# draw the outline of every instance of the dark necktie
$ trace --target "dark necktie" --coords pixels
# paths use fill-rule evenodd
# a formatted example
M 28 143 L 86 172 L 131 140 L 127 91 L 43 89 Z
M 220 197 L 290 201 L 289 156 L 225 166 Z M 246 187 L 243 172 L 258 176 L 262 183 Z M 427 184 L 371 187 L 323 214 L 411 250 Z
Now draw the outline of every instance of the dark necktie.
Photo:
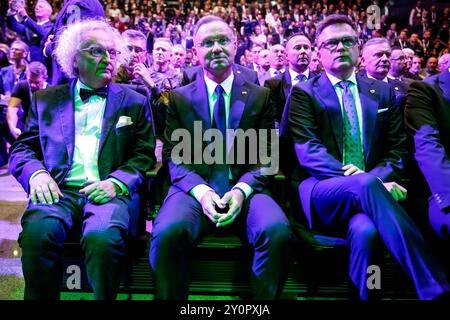
M 365 170 L 364 158 L 361 144 L 359 123 L 357 113 L 355 102 L 350 86 L 351 82 L 349 81 L 342 81 L 338 83 L 343 88 L 342 102 L 344 110 L 343 115 L 343 128 L 344 132 L 343 136 L 344 142 L 344 155 L 343 164 L 346 165 L 351 163 L 356 166 L 361 170 Z
M 300 81 L 300 82 L 308 80 L 307 79 L 307 77 L 303 74 L 298 74 L 296 78 L 296 79 Z
M 108 91 L 107 87 L 103 87 L 98 89 L 92 90 L 81 88 L 80 89 L 80 98 L 82 99 L 83 103 L 87 103 L 92 96 L 98 96 L 104 98 L 108 97 L 107 96 L 107 91 Z
M 275 77 L 276 76 L 281 74 L 281 71 L 279 70 L 275 70 L 274 73 Z
M 222 197 L 225 193 L 229 191 L 228 165 L 226 163 L 226 120 L 225 101 L 223 95 L 224 90 L 221 85 L 217 85 L 215 91 L 217 98 L 216 102 L 214 106 L 213 119 L 213 124 L 215 128 L 219 130 L 222 134 L 223 140 L 223 147 L 222 151 L 223 157 L 219 161 L 220 163 L 215 164 L 212 171 L 210 181 L 211 185 L 216 192 Z

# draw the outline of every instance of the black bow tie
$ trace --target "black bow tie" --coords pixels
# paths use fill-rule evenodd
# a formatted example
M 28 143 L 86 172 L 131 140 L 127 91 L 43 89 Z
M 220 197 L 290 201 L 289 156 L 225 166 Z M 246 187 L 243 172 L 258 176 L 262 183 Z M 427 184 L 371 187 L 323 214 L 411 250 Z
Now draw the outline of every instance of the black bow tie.
M 87 103 L 92 96 L 98 96 L 104 98 L 106 98 L 108 89 L 105 87 L 94 90 L 92 90 L 81 88 L 80 89 L 80 98 L 82 99 L 83 103 Z

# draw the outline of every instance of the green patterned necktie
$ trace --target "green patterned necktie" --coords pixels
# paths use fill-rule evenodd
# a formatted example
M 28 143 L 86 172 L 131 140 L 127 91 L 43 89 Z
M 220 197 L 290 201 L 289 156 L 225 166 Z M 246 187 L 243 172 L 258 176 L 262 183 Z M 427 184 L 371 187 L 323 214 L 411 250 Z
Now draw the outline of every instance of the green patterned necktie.
M 364 159 L 360 136 L 360 131 L 358 117 L 354 98 L 350 86 L 351 82 L 347 81 L 340 81 L 338 85 L 343 89 L 342 102 L 344 110 L 343 117 L 343 124 L 344 154 L 343 165 L 352 164 L 363 170 L 365 169 Z

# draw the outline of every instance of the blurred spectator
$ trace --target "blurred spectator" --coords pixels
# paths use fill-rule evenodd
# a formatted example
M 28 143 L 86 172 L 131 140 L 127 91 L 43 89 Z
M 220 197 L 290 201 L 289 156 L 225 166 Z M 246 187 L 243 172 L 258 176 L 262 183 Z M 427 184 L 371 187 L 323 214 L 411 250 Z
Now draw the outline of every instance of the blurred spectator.
M 317 51 L 313 50 L 311 54 L 311 60 L 309 65 L 309 69 L 310 69 L 312 73 L 317 74 L 321 74 L 323 70 L 323 68 L 318 56 Z
M 440 72 L 444 72 L 448 70 L 450 67 L 450 54 L 448 53 L 446 53 L 439 58 L 438 63 L 438 68 Z
M 406 71 L 405 77 L 415 80 L 422 80 L 422 77 L 420 76 L 421 66 L 421 58 L 418 56 L 413 56 L 412 62 L 411 66 L 407 72 Z
M 428 77 L 439 73 L 439 71 L 437 68 L 438 63 L 438 59 L 435 57 L 431 57 L 427 60 L 426 65 L 426 67 L 422 69 L 419 75 L 424 79 Z
M 20 7 L 17 11 L 9 7 L 7 21 L 8 27 L 15 31 L 19 34 L 23 36 L 23 40 L 29 45 L 30 53 L 30 61 L 37 61 L 44 62 L 44 58 L 42 52 L 41 42 L 42 40 L 52 28 L 53 24 L 49 19 L 52 12 L 52 6 L 45 0 L 38 0 L 35 6 L 34 13 L 36 21 L 29 17 L 28 13 L 24 7 Z
M 186 54 L 186 50 L 180 45 L 175 45 L 172 50 L 171 67 L 181 74 L 183 73 L 185 66 Z
M 279 75 L 285 71 L 286 61 L 286 52 L 284 47 L 280 44 L 275 44 L 277 45 L 272 46 L 270 50 L 270 76 L 273 77 L 277 75 Z
M 8 105 L 12 90 L 16 83 L 20 80 L 25 79 L 25 71 L 28 64 L 26 58 L 29 52 L 29 48 L 27 44 L 20 40 L 16 40 L 11 44 L 10 53 L 10 60 L 12 63 L 12 65 L 4 67 L 0 70 L 0 103 Z

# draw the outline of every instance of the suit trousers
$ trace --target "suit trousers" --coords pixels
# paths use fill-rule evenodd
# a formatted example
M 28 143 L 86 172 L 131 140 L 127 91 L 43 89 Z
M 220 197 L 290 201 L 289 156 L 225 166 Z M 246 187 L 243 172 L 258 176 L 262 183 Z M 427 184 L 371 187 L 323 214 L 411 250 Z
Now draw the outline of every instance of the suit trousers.
M 99 300 L 108 299 L 115 299 L 119 288 L 125 253 L 125 240 L 129 227 L 129 214 L 128 207 L 130 199 L 119 196 L 104 204 L 98 205 L 88 201 L 85 195 L 78 193 L 79 188 L 62 188 L 61 190 L 64 195 L 57 204 L 36 204 L 30 203 L 22 218 L 21 224 L 23 229 L 19 236 L 19 243 L 22 250 L 22 266 L 25 282 L 25 299 L 53 300 L 59 298 L 62 279 L 62 269 L 61 258 L 63 251 L 63 243 L 67 237 L 81 227 L 81 245 L 84 252 L 88 280 L 93 289 L 95 298 Z
M 165 200 L 155 220 L 151 236 L 150 263 L 155 274 L 156 282 L 156 299 L 174 299 L 178 300 L 187 299 L 189 286 L 188 262 L 188 254 L 202 236 L 212 232 L 216 227 L 203 212 L 200 204 L 195 198 L 182 191 L 174 192 L 169 190 L 169 195 Z M 288 274 L 292 233 L 288 220 L 282 210 L 269 195 L 261 193 L 253 193 L 244 203 L 242 210 L 237 218 L 230 226 L 236 228 L 235 231 L 246 232 L 246 237 L 254 252 L 252 267 L 251 299 L 274 299 L 279 297 L 281 293 Z
M 367 267 L 374 263 L 376 253 L 379 248 L 379 237 L 383 241 L 389 251 L 411 278 L 420 299 L 433 299 L 450 288 L 439 260 L 434 255 L 431 248 L 425 241 L 418 228 L 403 209 L 393 198 L 378 178 L 368 173 L 364 173 L 345 177 L 338 177 L 319 181 L 314 187 L 311 197 L 314 214 L 320 218 L 320 223 L 328 229 L 333 226 L 348 225 L 347 239 L 350 247 L 350 277 L 359 290 L 361 299 L 368 299 L 369 293 L 366 285 L 367 277 Z

